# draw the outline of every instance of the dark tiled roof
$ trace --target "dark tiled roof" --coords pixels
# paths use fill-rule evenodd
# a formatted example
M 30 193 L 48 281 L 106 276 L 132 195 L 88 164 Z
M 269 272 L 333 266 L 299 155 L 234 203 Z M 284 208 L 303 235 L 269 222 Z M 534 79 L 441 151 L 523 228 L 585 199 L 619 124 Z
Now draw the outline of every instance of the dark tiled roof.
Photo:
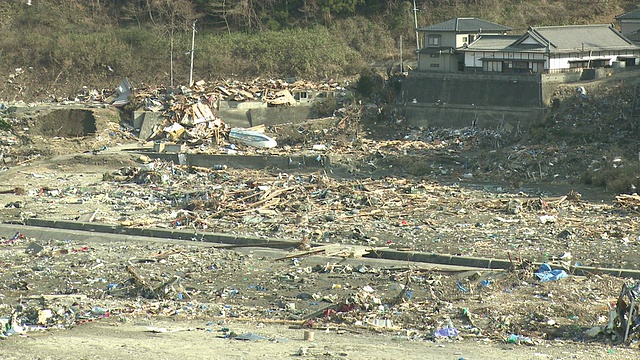
M 468 48 L 474 50 L 481 50 L 485 49 L 490 50 L 501 49 L 506 48 L 521 37 L 518 35 L 481 35 L 479 38 L 470 44 L 469 44 Z
M 580 49 L 588 49 L 592 50 L 605 49 L 617 49 L 635 47 L 632 43 L 609 25 L 574 25 L 572 26 L 558 26 L 536 27 L 530 28 L 525 36 L 530 35 L 542 41 L 544 45 L 548 44 L 551 51 L 556 52 L 569 50 L 574 51 Z
M 457 49 L 463 51 L 493 51 L 516 52 L 547 52 L 547 45 L 551 53 L 561 53 L 592 50 L 598 51 L 615 50 L 640 50 L 640 46 L 632 41 L 640 38 L 640 31 L 625 37 L 609 25 L 575 25 L 573 26 L 532 27 L 523 35 L 518 37 L 509 35 L 482 35 L 465 49 Z M 525 41 L 530 38 L 536 41 Z
M 637 30 L 629 34 L 625 35 L 626 38 L 634 42 L 639 43 L 640 43 L 640 30 Z
M 512 29 L 508 27 L 487 21 L 474 18 L 454 18 L 444 22 L 417 29 L 421 31 L 439 31 L 462 32 L 480 32 L 484 31 L 491 32 L 498 32 L 511 31 Z
M 615 18 L 619 20 L 620 19 L 640 19 L 640 9 L 635 9 L 637 10 L 630 11 L 626 13 L 616 16 Z

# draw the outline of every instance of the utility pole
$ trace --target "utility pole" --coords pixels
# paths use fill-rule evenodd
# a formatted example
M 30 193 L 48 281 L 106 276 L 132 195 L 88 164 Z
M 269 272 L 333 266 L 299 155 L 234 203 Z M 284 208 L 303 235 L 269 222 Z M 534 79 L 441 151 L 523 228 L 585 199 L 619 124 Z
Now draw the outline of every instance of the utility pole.
M 404 73 L 403 58 L 403 37 L 404 36 L 400 35 L 400 72 L 403 73 Z
M 171 20 L 170 39 L 170 85 L 173 89 L 174 83 L 174 63 L 173 59 L 174 51 L 174 21 L 173 16 Z
M 413 5 L 414 21 L 414 25 L 416 41 L 416 50 L 419 50 L 419 45 L 418 28 L 417 15 L 418 9 L 417 9 L 415 0 L 413 0 Z
M 190 88 L 193 84 L 193 72 L 194 52 L 196 27 L 195 26 L 197 20 L 194 20 L 192 24 L 192 44 L 190 53 L 191 53 L 190 69 L 189 86 Z

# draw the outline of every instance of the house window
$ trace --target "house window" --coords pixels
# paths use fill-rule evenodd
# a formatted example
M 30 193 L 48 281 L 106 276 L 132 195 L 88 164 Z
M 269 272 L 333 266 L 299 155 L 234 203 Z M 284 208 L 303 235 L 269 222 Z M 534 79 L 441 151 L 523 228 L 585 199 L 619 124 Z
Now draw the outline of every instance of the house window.
M 475 40 L 475 35 L 469 35 L 468 39 L 470 44 L 471 43 Z
M 439 68 L 440 66 L 441 65 L 437 63 L 434 63 L 430 64 L 430 67 L 435 68 Z
M 439 58 L 440 55 L 438 54 L 430 54 L 430 58 Z
M 440 44 L 440 36 L 428 36 L 427 41 L 428 41 L 428 45 L 433 46 L 439 46 Z
M 512 65 L 514 69 L 528 69 L 528 62 L 526 61 L 513 61 L 513 65 Z
M 586 68 L 588 65 L 588 61 L 584 60 L 578 60 L 576 61 L 571 61 L 569 62 L 570 66 L 570 68 Z
M 465 36 L 465 37 L 462 38 L 463 43 L 467 43 L 468 39 L 469 38 Z
M 595 60 L 591 61 L 591 67 L 596 68 L 601 67 L 605 67 L 609 65 L 609 60 L 607 59 L 598 59 L 600 60 Z

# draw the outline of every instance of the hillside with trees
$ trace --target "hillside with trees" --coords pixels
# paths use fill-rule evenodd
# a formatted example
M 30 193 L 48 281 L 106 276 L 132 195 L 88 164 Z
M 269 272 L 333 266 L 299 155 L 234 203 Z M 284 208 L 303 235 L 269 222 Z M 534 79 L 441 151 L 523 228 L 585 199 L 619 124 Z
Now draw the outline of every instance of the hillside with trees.
M 202 0 L 6 0 L 0 3 L 0 49 L 3 55 L 0 71 L 6 79 L 0 87 L 0 97 L 7 99 L 36 99 L 74 94 L 80 87 L 113 88 L 122 78 L 129 77 L 134 84 L 188 85 L 193 41 L 194 80 L 270 78 L 341 79 L 354 76 L 373 66 L 393 64 L 399 57 L 400 42 L 403 38 L 404 59 L 411 59 L 415 46 L 415 21 L 421 27 L 455 17 L 476 17 L 506 25 L 519 32 L 533 25 L 559 25 L 615 22 L 615 16 L 634 9 L 636 5 L 631 0 L 594 0 L 587 2 L 574 0 L 418 0 L 414 2 L 402 0 Z

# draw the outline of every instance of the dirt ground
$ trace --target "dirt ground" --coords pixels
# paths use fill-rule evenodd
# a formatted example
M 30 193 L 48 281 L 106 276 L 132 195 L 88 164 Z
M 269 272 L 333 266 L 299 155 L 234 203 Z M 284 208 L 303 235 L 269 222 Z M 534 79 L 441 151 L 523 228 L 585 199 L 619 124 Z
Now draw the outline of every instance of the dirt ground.
M 27 359 L 113 359 L 134 358 L 143 360 L 186 359 L 273 359 L 294 358 L 323 359 L 464 359 L 486 360 L 501 359 L 629 359 L 637 356 L 637 352 L 626 348 L 610 347 L 595 343 L 590 344 L 553 341 L 537 346 L 525 346 L 478 340 L 432 342 L 408 340 L 401 335 L 341 332 L 333 330 L 314 330 L 314 341 L 306 341 L 302 330 L 269 324 L 220 321 L 214 324 L 204 321 L 175 321 L 162 319 L 150 321 L 144 320 L 124 324 L 113 321 L 101 321 L 79 326 L 69 330 L 55 330 L 33 334 L 26 338 L 13 338 L 2 343 L 3 357 L 8 360 Z M 224 338 L 223 328 L 229 328 L 241 334 L 253 334 L 259 336 L 261 340 L 243 341 Z
M 569 140 L 535 142 L 521 134 L 495 129 L 413 129 L 369 124 L 357 137 L 353 129 L 332 118 L 299 125 L 290 134 L 285 127 L 268 129 L 286 142 L 278 148 L 266 151 L 239 146 L 234 150 L 251 155 L 330 154 L 335 159 L 327 169 L 211 169 L 181 166 L 146 156 L 154 144 L 138 141 L 119 125 L 119 112 L 106 107 L 76 110 L 25 109 L 10 117 L 14 130 L 1 133 L 0 211 L 7 234 L 0 237 L 0 318 L 4 326 L 3 357 L 51 359 L 170 358 L 279 358 L 299 355 L 317 359 L 440 358 L 445 359 L 552 358 L 556 359 L 631 358 L 638 353 L 638 341 L 620 345 L 619 335 L 605 329 L 623 284 L 636 281 L 598 273 L 540 282 L 533 262 L 548 262 L 557 268 L 571 264 L 599 267 L 638 269 L 638 216 L 635 208 L 619 202 L 615 192 L 575 181 L 585 169 L 607 168 L 638 162 L 616 143 L 604 142 L 605 134 L 596 134 L 591 146 Z M 177 229 L 291 240 L 300 246 L 284 249 L 232 248 L 196 241 L 89 236 L 85 239 L 57 236 L 32 238 L 10 228 L 26 218 L 73 220 L 130 227 Z M 361 249 L 385 248 L 512 260 L 514 267 L 508 270 L 485 270 L 361 258 L 356 252 Z M 593 105 L 605 112 L 600 98 L 589 104 L 568 93 L 548 133 L 569 127 Z M 302 253 L 306 248 L 332 244 L 339 250 L 329 255 Z M 435 336 L 441 329 L 455 329 L 457 336 Z M 314 342 L 303 340 L 305 330 L 314 332 Z M 327 144 L 326 152 L 311 149 L 317 143 Z M 241 341 L 243 334 L 256 334 L 261 338 Z M 224 151 L 228 144 L 221 144 L 212 151 Z

